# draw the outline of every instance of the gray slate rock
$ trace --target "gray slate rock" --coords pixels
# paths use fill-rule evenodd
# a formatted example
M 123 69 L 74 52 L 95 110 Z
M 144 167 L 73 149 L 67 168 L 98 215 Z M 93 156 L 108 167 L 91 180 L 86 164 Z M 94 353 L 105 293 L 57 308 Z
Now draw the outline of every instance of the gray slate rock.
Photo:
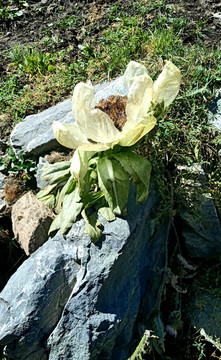
M 6 179 L 6 176 L 0 172 L 0 189 L 3 189 Z
M 200 334 L 208 341 L 212 343 L 215 347 L 221 351 L 221 346 L 220 342 L 221 338 L 221 299 L 220 294 L 215 295 L 208 292 L 201 291 L 201 292 L 197 294 L 195 298 L 191 300 L 191 301 L 188 305 L 187 316 L 192 325 L 198 330 L 201 330 Z M 220 341 L 216 341 L 217 338 Z
M 182 233 L 184 237 L 188 255 L 193 258 L 201 258 L 209 256 L 216 256 L 217 254 L 221 254 L 221 228 L 220 223 L 214 203 L 213 199 L 206 184 L 206 178 L 202 168 L 197 166 L 190 168 L 184 168 L 185 172 L 190 172 L 192 179 L 188 175 L 188 181 L 183 178 L 182 193 L 182 197 L 180 196 L 179 214 L 182 220 Z
M 5 194 L 4 193 L 4 185 L 7 177 L 3 174 L 0 171 L 0 214 L 2 214 L 6 208 L 7 204 L 5 200 L 4 199 Z
M 126 218 L 118 218 L 112 222 L 108 222 L 100 218 L 104 228 L 103 237 L 97 244 L 92 243 L 87 235 L 83 233 L 85 222 L 81 220 L 74 224 L 66 236 L 58 234 L 47 242 L 32 255 L 23 264 L 11 278 L 0 295 L 2 307 L 0 321 L 0 345 L 5 347 L 6 354 L 16 360 L 37 360 L 46 358 L 50 360 L 115 360 L 126 360 L 134 349 L 133 336 L 141 302 L 148 298 L 146 314 L 151 312 L 155 304 L 162 274 L 161 269 L 165 255 L 165 245 L 167 241 L 167 233 L 164 225 L 158 227 L 153 237 L 154 223 L 154 212 L 157 206 L 157 195 L 152 187 L 147 201 L 139 205 L 135 205 L 135 192 L 130 196 L 128 214 Z M 151 284 L 155 290 L 151 294 Z
M 65 123 L 70 123 L 74 121 L 73 116 L 71 110 L 71 99 L 69 99 L 52 107 L 40 113 L 32 115 L 27 116 L 24 120 L 16 125 L 11 134 L 10 138 L 11 144 L 16 154 L 22 153 L 27 154 L 39 155 L 55 149 L 59 149 L 60 146 L 56 140 L 53 133 L 52 125 L 53 121 L 61 121 Z
M 77 280 L 77 276 L 80 266 L 75 260 L 76 256 L 73 249 L 70 245 L 70 241 L 65 241 L 65 239 L 54 240 L 50 239 L 32 256 L 20 266 L 16 273 L 12 276 L 3 290 L 0 295 L 0 344 L 6 344 L 7 351 L 14 360 L 42 360 L 47 359 L 47 353 L 44 347 L 44 342 L 56 325 L 61 316 L 63 308 L 66 303 Z
M 36 184 L 38 189 L 43 189 L 49 184 L 48 181 L 42 180 L 41 181 L 42 170 L 45 165 L 49 163 L 48 162 L 44 157 L 40 157 L 37 165 L 36 180 Z
M 216 96 L 213 102 L 210 104 L 209 109 L 210 111 L 208 115 L 211 125 L 215 128 L 221 133 L 221 88 L 216 94 Z
M 53 121 L 59 121 L 65 123 L 72 123 L 75 121 L 72 113 L 71 100 L 70 98 L 40 113 L 28 116 L 21 122 L 16 125 L 11 134 L 10 140 L 13 148 L 16 154 L 21 153 L 38 156 L 50 152 L 51 150 L 64 149 L 57 141 L 54 136 L 52 126 Z M 116 93 L 127 94 L 122 84 L 122 76 L 110 82 L 106 82 L 95 86 L 95 97 L 97 102 L 102 99 L 105 99 Z

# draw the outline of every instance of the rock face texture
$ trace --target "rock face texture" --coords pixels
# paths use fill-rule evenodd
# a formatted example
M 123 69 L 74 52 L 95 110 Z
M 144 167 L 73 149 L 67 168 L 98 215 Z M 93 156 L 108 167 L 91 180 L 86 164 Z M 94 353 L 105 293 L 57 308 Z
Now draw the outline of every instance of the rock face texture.
M 0 215 L 5 210 L 6 206 L 7 205 L 5 200 L 4 199 L 5 194 L 4 193 L 4 185 L 6 180 L 6 176 L 4 174 L 0 173 Z
M 214 347 L 221 351 L 221 346 L 220 342 L 221 336 L 221 309 L 220 292 L 218 288 L 216 291 L 220 293 L 216 295 L 202 289 L 191 301 L 188 305 L 187 315 L 190 322 L 196 329 L 201 329 L 200 333 L 207 341 L 211 342 Z
M 42 175 L 41 171 L 43 167 L 47 164 L 49 163 L 44 159 L 46 158 L 40 157 L 37 166 L 36 180 L 37 188 L 42 189 L 44 189 L 48 184 L 48 182 L 43 180 L 41 180 L 41 175 Z
M 211 103 L 209 107 L 210 111 L 209 114 L 208 114 L 211 125 L 215 128 L 221 133 L 221 88 L 216 94 L 216 96 L 213 102 Z
M 7 351 L 13 359 L 40 360 L 47 359 L 47 352 L 44 346 L 44 342 L 56 325 L 60 318 L 64 307 L 77 280 L 76 277 L 80 267 L 75 260 L 76 254 L 70 248 L 70 242 L 63 239 L 63 241 L 54 241 L 50 240 L 38 251 L 20 266 L 19 270 L 12 276 L 0 296 L 0 328 L 2 343 L 6 344 Z
M 60 147 L 53 134 L 52 124 L 54 120 L 63 122 L 68 123 L 73 122 L 73 118 L 71 110 L 71 99 L 69 99 L 48 109 L 40 113 L 32 115 L 27 116 L 24 120 L 16 125 L 11 134 L 10 140 L 16 154 L 22 153 L 27 154 L 39 155 L 45 152 L 53 150 Z
M 198 329 L 204 328 L 207 334 L 212 337 L 215 334 L 217 338 L 221 339 L 221 306 L 220 297 L 212 294 L 207 293 L 203 290 L 201 290 L 192 301 L 189 305 L 189 308 L 187 313 L 190 321 L 191 321 L 192 325 Z M 221 344 L 220 347 L 221 349 Z
M 24 250 L 27 256 L 29 255 L 39 248 L 48 238 L 48 231 L 52 221 L 54 217 L 53 213 L 47 208 L 43 204 L 43 203 L 36 198 L 35 195 L 30 192 L 28 192 L 21 197 L 12 207 L 12 215 L 11 213 L 12 221 L 13 231 L 16 238 L 19 243 Z
M 179 208 L 179 214 L 181 218 L 182 228 L 182 234 L 184 238 L 187 251 L 189 256 L 193 258 L 201 258 L 221 254 L 221 228 L 219 218 L 211 195 L 208 188 L 205 174 L 202 169 L 197 165 L 190 168 L 184 168 L 189 173 L 188 177 L 188 181 L 183 180 L 182 189 L 182 195 Z
M 55 138 L 53 132 L 52 125 L 53 121 L 58 121 L 66 123 L 72 123 L 75 121 L 72 113 L 71 102 L 71 98 L 40 113 L 28 116 L 21 122 L 16 125 L 11 134 L 10 140 L 13 148 L 16 154 L 22 152 L 26 155 L 31 154 L 38 156 L 50 151 L 62 148 Z M 109 83 L 107 82 L 95 86 L 95 97 L 97 102 L 102 99 L 106 99 L 107 98 L 115 93 L 126 94 L 126 92 L 122 84 L 122 76 Z
M 135 205 L 135 191 L 131 192 L 128 214 L 126 218 L 118 218 L 112 222 L 108 222 L 100 217 L 103 227 L 103 238 L 95 245 L 83 231 L 85 224 L 83 219 L 75 223 L 67 235 L 63 236 L 58 233 L 54 238 L 50 239 L 25 261 L 17 271 L 10 279 L 0 295 L 1 316 L 0 321 L 0 346 L 5 346 L 5 353 L 16 360 L 38 359 L 63 360 L 82 360 L 86 359 L 101 360 L 126 360 L 134 349 L 133 339 L 136 321 L 138 316 L 141 303 L 145 302 L 145 316 L 149 315 L 155 305 L 161 280 L 168 234 L 164 224 L 154 228 L 154 215 L 157 205 L 157 196 L 152 186 L 147 201 L 139 205 Z

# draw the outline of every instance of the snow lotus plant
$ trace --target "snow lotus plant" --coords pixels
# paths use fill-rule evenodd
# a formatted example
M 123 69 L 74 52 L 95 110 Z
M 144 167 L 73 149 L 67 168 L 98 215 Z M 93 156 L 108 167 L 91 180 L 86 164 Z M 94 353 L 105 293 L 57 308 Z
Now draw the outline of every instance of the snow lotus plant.
M 51 227 L 50 232 L 60 229 L 63 234 L 69 229 L 80 213 L 87 221 L 85 232 L 90 234 L 91 238 L 95 241 L 101 236 L 97 212 L 109 221 L 114 220 L 116 215 L 122 215 L 126 213 L 130 181 L 132 180 L 136 185 L 137 190 L 136 199 L 137 203 L 144 201 L 148 195 L 151 167 L 150 161 L 133 152 L 141 138 L 152 130 L 160 116 L 164 116 L 168 107 L 175 98 L 179 90 L 181 79 L 181 72 L 172 62 L 167 61 L 159 77 L 154 82 L 149 76 L 145 67 L 137 62 L 131 61 L 128 65 L 122 79 L 127 95 L 114 94 L 107 99 L 102 100 L 96 103 L 95 98 L 95 91 L 91 83 L 79 83 L 74 90 L 72 104 L 73 114 L 76 122 L 72 124 L 64 124 L 54 121 L 53 128 L 56 139 L 64 146 L 75 150 L 72 160 L 68 162 L 62 162 L 44 166 L 42 173 L 42 179 L 47 180 L 50 185 L 45 189 L 39 192 L 38 196 L 45 204 L 53 209 L 57 215 Z M 87 210 L 92 207 L 94 211 L 90 216 L 91 211 Z

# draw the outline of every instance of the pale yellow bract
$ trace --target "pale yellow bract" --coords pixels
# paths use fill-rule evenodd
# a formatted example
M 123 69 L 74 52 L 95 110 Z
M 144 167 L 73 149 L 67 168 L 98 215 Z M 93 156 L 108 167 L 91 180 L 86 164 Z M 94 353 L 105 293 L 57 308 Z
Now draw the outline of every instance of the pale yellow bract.
M 132 60 L 128 65 L 123 76 L 123 83 L 127 93 L 126 114 L 127 120 L 121 132 L 118 130 L 108 115 L 96 107 L 95 95 L 95 91 L 90 82 L 77 84 L 74 90 L 72 104 L 73 113 L 76 123 L 72 124 L 66 124 L 58 122 L 53 122 L 53 128 L 55 136 L 59 143 L 68 148 L 95 152 L 104 151 L 115 146 L 116 144 L 127 147 L 133 145 L 146 134 L 152 130 L 156 123 L 156 119 L 153 114 L 153 104 L 159 104 L 163 102 L 165 107 L 171 104 L 175 98 L 179 90 L 181 79 L 181 72 L 171 61 L 167 61 L 161 73 L 155 82 L 153 82 L 144 66 Z

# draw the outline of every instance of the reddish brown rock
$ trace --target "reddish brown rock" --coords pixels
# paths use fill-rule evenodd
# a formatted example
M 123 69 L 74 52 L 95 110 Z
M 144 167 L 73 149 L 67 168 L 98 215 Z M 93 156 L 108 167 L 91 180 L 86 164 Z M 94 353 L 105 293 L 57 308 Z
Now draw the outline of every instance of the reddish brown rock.
M 24 250 L 27 255 L 31 254 L 41 246 L 48 238 L 48 231 L 52 221 L 54 217 L 53 213 L 47 208 L 37 199 L 33 193 L 29 192 L 21 197 L 12 207 L 12 221 L 13 231 L 16 238 L 19 243 Z

